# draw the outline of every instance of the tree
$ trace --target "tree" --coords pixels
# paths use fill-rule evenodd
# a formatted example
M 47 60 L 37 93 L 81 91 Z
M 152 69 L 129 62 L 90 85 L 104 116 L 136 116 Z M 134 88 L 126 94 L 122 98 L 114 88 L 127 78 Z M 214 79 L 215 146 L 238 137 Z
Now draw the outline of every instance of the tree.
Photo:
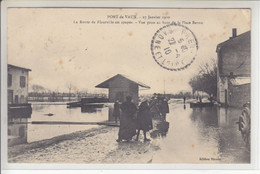
M 41 85 L 33 84 L 32 83 L 31 87 L 34 93 L 35 92 L 37 93 L 41 92 L 45 92 L 46 89 L 42 86 Z
M 199 73 L 190 79 L 189 84 L 191 86 L 193 93 L 193 94 L 197 91 L 201 91 L 205 92 L 210 95 L 212 94 L 215 98 L 217 94 L 217 65 L 215 60 L 213 59 L 211 59 L 210 65 L 209 63 L 205 63 L 205 64 L 199 66 Z

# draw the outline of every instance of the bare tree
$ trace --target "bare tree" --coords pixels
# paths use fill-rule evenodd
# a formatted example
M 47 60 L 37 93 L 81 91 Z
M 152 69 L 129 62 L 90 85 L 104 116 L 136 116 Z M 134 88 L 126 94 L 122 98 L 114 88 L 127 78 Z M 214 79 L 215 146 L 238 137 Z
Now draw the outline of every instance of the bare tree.
M 212 60 L 208 63 L 203 64 L 199 66 L 199 73 L 190 79 L 189 84 L 192 88 L 194 94 L 197 91 L 201 91 L 205 92 L 210 95 L 212 94 L 215 98 L 217 94 L 217 65 L 216 60 L 212 59 L 210 59 Z

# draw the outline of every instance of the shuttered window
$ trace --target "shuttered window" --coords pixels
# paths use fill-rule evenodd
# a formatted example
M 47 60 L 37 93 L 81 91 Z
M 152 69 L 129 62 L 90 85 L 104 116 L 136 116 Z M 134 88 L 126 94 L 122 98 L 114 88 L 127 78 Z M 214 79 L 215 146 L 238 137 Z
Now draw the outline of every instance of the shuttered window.
M 20 87 L 24 88 L 26 85 L 26 80 L 25 76 L 20 76 Z
M 10 74 L 8 74 L 8 87 L 11 87 L 12 85 L 12 75 Z

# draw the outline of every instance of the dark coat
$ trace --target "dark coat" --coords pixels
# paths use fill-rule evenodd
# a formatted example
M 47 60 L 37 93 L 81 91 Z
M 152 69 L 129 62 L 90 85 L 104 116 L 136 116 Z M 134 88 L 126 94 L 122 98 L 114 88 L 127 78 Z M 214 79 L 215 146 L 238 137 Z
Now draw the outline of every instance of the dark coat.
M 169 113 L 169 109 L 168 102 L 167 101 L 163 101 L 160 106 L 160 113 L 166 114 L 164 113 Z
M 113 116 L 116 117 L 120 117 L 120 106 L 118 102 L 115 102 L 114 107 Z
M 120 119 L 119 137 L 120 139 L 125 140 L 130 140 L 136 133 L 136 125 L 135 120 L 134 120 L 137 109 L 137 108 L 134 103 L 130 102 L 124 102 L 121 106 L 122 113 Z
M 152 129 L 153 129 L 151 113 L 148 105 L 147 102 L 142 102 L 139 107 L 139 111 L 137 115 L 137 129 L 141 130 L 148 131 Z

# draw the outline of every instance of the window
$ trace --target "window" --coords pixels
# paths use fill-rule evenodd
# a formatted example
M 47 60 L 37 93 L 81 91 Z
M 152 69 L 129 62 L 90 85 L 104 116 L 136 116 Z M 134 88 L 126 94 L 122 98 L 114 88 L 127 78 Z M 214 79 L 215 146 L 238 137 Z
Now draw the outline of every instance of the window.
M 12 85 L 12 75 L 10 74 L 8 74 L 8 87 L 11 87 Z
M 15 95 L 15 104 L 18 104 L 18 95 Z
M 21 95 L 20 99 L 20 103 L 26 103 L 25 100 L 25 99 L 24 95 Z
M 20 87 L 24 88 L 26 85 L 25 80 L 25 76 L 20 76 Z

